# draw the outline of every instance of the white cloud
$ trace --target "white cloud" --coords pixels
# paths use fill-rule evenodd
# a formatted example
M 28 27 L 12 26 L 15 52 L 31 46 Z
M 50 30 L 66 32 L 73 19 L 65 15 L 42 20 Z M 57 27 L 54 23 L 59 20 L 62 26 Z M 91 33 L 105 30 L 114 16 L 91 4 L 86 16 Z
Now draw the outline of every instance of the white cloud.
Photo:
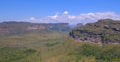
M 74 16 L 69 15 L 68 18 L 73 19 L 76 17 Z
M 36 21 L 35 17 L 31 17 L 30 20 L 34 21 L 35 19 Z
M 53 19 L 55 19 L 59 16 L 56 14 L 53 16 L 47 16 Z
M 63 15 L 64 14 L 69 14 L 68 11 L 64 11 Z
M 84 24 L 88 23 L 95 22 L 100 19 L 107 19 L 108 18 L 116 20 L 120 20 L 120 16 L 116 14 L 113 12 L 100 12 L 90 13 L 92 12 L 88 13 L 84 13 L 79 15 L 71 15 L 67 12 L 69 11 L 64 11 L 63 14 L 59 14 L 58 11 L 55 15 L 51 16 L 40 17 L 40 18 L 31 17 L 29 20 L 31 22 L 32 19 L 32 22 L 46 23 L 56 23 L 61 22 L 73 24 L 78 23 L 84 23 Z

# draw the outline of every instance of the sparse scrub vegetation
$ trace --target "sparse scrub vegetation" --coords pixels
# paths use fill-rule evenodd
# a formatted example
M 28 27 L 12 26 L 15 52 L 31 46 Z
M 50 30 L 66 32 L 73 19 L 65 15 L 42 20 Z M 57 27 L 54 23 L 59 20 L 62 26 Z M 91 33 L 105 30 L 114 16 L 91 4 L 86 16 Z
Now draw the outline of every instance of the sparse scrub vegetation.
M 101 46 L 101 45 L 93 43 L 89 43 L 79 42 L 72 38 L 68 36 L 68 32 L 55 31 L 49 30 L 32 30 L 27 32 L 21 33 L 19 33 L 7 35 L 5 35 L 7 34 L 0 36 L 0 62 L 120 62 L 120 45 L 110 44 L 105 44 Z M 107 33 L 106 32 L 102 34 L 103 43 L 107 40 L 119 40 L 119 34 L 110 31 L 108 31 L 112 33 Z M 87 31 L 91 31 L 88 33 L 92 34 L 94 34 L 90 32 L 94 31 L 96 35 L 97 34 L 101 32 L 94 29 L 98 29 L 96 28 L 91 28 L 90 30 L 87 28 L 85 27 L 89 27 L 91 26 L 86 26 L 81 28 L 79 28 L 85 30 L 83 33 Z M 83 37 L 85 36 L 82 34 L 78 34 L 81 32 L 77 31 L 80 29 L 75 29 L 77 30 L 71 30 L 74 32 L 70 34 L 73 35 L 77 35 Z M 101 24 L 103 23 L 99 22 L 97 22 Z M 108 34 L 109 34 L 111 35 L 109 36 Z M 108 22 L 103 22 L 106 23 Z

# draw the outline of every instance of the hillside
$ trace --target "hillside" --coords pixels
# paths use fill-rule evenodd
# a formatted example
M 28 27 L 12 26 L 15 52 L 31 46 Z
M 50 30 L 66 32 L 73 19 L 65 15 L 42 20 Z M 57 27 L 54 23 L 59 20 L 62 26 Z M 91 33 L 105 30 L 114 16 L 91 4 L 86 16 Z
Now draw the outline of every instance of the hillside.
M 115 43 L 120 44 L 120 21 L 116 20 L 106 19 L 100 19 L 102 20 L 98 20 L 98 22 L 93 23 L 89 23 L 83 26 L 78 27 L 72 30 L 69 35 L 74 39 L 85 42 L 100 43 Z

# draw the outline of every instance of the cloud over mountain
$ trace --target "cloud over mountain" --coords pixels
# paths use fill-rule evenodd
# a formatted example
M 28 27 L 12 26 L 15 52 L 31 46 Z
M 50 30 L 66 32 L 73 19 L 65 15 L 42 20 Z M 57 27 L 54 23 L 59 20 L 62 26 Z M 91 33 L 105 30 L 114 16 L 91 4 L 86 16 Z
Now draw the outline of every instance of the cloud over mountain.
M 56 23 L 61 22 L 73 24 L 78 23 L 82 23 L 87 24 L 85 23 L 95 22 L 100 19 L 107 19 L 108 18 L 116 20 L 120 20 L 120 15 L 118 15 L 113 12 L 102 12 L 88 13 L 84 13 L 77 15 L 70 15 L 68 11 L 64 11 L 62 14 L 58 13 L 54 14 L 56 15 L 42 17 L 38 18 L 32 17 L 29 19 L 27 20 L 31 22 L 45 23 Z

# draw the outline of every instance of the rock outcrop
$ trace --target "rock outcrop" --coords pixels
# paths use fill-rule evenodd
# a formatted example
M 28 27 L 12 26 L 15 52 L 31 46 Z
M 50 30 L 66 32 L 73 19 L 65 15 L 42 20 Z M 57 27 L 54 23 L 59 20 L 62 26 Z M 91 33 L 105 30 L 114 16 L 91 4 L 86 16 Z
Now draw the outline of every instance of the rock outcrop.
M 98 22 L 94 23 L 89 23 L 83 26 L 82 26 L 75 28 L 69 33 L 70 37 L 71 37 L 76 40 L 79 40 L 85 42 L 101 43 L 116 43 L 120 44 L 120 21 L 118 20 L 104 19 L 99 20 Z

